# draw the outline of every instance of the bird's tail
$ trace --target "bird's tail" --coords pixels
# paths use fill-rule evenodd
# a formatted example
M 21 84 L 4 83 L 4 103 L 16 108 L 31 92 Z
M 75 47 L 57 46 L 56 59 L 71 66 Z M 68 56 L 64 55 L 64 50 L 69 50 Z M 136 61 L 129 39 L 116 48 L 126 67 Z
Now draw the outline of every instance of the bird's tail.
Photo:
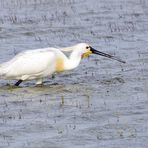
M 0 64 L 0 78 L 4 78 L 6 74 L 8 71 L 8 70 L 7 66 L 6 66 L 2 64 Z

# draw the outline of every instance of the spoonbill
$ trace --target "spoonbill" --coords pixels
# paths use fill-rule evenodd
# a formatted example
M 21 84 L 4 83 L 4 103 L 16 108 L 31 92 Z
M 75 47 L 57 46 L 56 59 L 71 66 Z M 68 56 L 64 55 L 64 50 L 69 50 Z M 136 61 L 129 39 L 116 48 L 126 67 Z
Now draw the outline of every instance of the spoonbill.
M 73 46 L 64 48 L 47 48 L 32 50 L 25 51 L 18 54 L 13 58 L 7 62 L 0 64 L 0 78 L 5 79 L 13 79 L 18 81 L 15 84 L 15 86 L 19 86 L 20 83 L 27 80 L 31 80 L 35 79 L 37 85 L 43 83 L 43 78 L 47 77 L 55 73 L 62 72 L 62 71 L 71 70 L 77 67 L 79 64 L 82 58 L 86 57 L 91 54 L 96 54 L 110 58 L 118 61 L 122 63 L 126 63 L 117 57 L 96 50 L 89 45 L 85 43 L 80 43 Z M 71 51 L 71 53 L 69 57 L 64 54 L 64 52 L 68 52 Z

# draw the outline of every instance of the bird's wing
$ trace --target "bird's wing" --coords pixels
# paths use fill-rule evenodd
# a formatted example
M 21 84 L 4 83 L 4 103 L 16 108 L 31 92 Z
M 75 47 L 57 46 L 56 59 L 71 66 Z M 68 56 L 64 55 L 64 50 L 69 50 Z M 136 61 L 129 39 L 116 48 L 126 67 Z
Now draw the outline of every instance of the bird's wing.
M 41 53 L 45 53 L 49 51 L 55 51 L 58 49 L 54 48 L 40 48 L 42 49 L 29 50 L 23 51 L 17 54 L 17 55 L 7 62 L 5 62 L 0 65 L 1 67 L 5 67 L 13 63 L 19 59 L 26 57 L 28 57 L 32 55 L 37 55 Z
M 11 60 L 4 64 L 7 69 L 7 75 L 11 77 L 19 76 L 24 75 L 31 75 L 40 73 L 44 71 L 49 67 L 53 68 L 52 67 L 54 64 L 54 62 L 56 54 L 54 51 L 50 50 L 38 50 L 34 51 L 28 51 L 21 53 L 16 56 Z
M 20 57 L 26 55 L 30 55 L 35 54 L 44 53 L 50 51 L 57 51 L 57 49 L 55 48 L 40 48 L 42 49 L 28 50 L 21 52 L 15 56 L 15 58 Z

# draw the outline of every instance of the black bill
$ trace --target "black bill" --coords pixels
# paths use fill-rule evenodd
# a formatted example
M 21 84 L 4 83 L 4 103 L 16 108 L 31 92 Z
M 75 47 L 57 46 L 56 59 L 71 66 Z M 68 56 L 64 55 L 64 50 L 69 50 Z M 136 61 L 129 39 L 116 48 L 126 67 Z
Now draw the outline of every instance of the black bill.
M 91 50 L 93 54 L 96 54 L 106 57 L 116 60 L 122 63 L 126 63 L 126 62 L 117 57 L 111 55 L 98 51 L 91 47 L 90 46 L 90 50 Z

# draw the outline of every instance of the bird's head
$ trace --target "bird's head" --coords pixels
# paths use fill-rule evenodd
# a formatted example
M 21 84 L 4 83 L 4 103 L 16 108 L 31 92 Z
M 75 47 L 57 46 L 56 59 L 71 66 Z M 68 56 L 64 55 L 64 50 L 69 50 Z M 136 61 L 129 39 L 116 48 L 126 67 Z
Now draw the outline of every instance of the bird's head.
M 86 43 L 81 43 L 76 45 L 77 47 L 77 51 L 78 49 L 81 54 L 82 59 L 83 58 L 89 56 L 91 54 L 95 54 L 109 58 L 116 60 L 123 63 L 127 63 L 126 62 L 120 59 L 119 58 L 109 54 L 107 54 L 103 52 L 97 50 L 92 47 Z

